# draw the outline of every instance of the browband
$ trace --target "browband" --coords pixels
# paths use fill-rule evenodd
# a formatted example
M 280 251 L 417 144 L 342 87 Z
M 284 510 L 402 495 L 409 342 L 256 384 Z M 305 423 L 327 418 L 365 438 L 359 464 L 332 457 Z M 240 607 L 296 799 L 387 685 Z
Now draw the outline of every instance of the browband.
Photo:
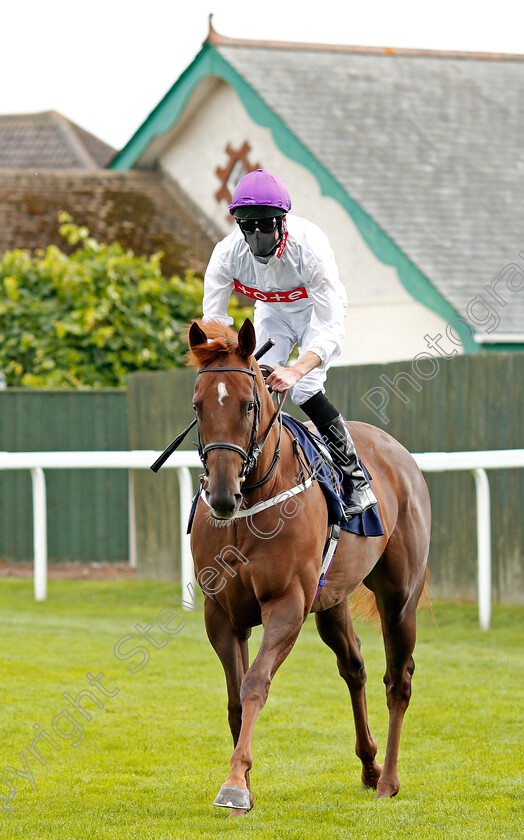
M 256 378 L 256 372 L 251 369 L 240 367 L 211 367 L 200 369 L 197 373 L 197 375 L 208 372 L 227 372 L 229 371 L 242 372 L 252 376 L 252 377 Z

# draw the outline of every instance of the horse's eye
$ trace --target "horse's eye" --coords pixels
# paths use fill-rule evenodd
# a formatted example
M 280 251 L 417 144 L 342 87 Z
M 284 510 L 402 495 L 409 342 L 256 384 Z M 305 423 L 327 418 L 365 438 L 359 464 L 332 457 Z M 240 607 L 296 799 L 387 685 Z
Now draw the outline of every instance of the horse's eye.
M 197 412 L 198 410 L 198 405 L 195 403 L 194 402 L 192 406 L 194 411 Z
M 253 411 L 254 407 L 254 402 L 249 402 L 246 407 L 246 413 L 250 413 Z

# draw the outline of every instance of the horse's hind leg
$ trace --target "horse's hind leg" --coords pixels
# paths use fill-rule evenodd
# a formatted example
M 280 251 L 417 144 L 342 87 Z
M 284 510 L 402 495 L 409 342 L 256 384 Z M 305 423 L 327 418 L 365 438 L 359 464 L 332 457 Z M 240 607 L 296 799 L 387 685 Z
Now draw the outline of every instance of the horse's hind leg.
M 381 768 L 376 761 L 377 743 L 369 731 L 365 690 L 366 674 L 363 659 L 360 652 L 360 642 L 354 631 L 346 598 L 330 609 L 315 614 L 318 632 L 321 638 L 335 653 L 340 674 L 347 684 L 350 693 L 356 730 L 356 745 L 355 750 L 362 763 L 362 781 L 365 786 L 376 788 L 381 774 Z
M 373 573 L 375 587 L 373 586 L 381 619 L 386 657 L 386 672 L 384 678 L 389 716 L 389 726 L 385 760 L 377 789 L 377 797 L 391 797 L 396 795 L 400 788 L 397 766 L 402 722 L 410 701 L 411 691 L 411 681 L 415 666 L 412 654 L 415 646 L 416 630 L 416 611 L 423 584 L 422 578 L 408 594 L 400 588 L 393 591 L 388 575 L 375 575 L 376 567 Z M 389 581 L 384 585 L 383 580 Z

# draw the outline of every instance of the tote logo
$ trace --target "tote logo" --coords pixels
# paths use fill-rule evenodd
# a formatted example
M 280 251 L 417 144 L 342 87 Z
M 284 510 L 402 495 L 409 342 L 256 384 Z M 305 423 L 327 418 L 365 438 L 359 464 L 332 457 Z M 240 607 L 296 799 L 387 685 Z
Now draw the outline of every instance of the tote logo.
M 235 290 L 253 299 L 268 302 L 293 302 L 300 299 L 309 297 L 305 287 L 299 287 L 293 290 L 287 291 L 276 291 L 264 292 L 260 290 L 241 283 L 236 279 L 234 281 Z
M 231 203 L 234 190 L 239 181 L 244 175 L 257 169 L 261 168 L 260 164 L 251 164 L 248 159 L 248 155 L 251 150 L 247 140 L 240 149 L 234 149 L 229 143 L 225 150 L 229 160 L 225 167 L 217 167 L 215 172 L 221 182 L 221 186 L 215 194 L 215 197 L 218 202 L 225 201 L 228 206 Z M 232 216 L 228 212 L 227 219 L 231 224 L 234 221 Z

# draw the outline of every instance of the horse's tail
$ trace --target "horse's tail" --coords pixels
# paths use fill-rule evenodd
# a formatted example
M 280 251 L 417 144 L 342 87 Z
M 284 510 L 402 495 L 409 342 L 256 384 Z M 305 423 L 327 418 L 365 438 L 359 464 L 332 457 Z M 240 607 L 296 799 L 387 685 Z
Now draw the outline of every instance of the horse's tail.
M 380 616 L 378 610 L 374 593 L 361 583 L 351 597 L 351 615 L 363 621 L 372 623 L 380 627 Z M 429 568 L 426 568 L 425 576 L 425 580 L 419 602 L 419 607 L 423 598 L 426 605 L 429 609 L 436 624 L 432 608 L 428 590 L 430 575 Z
M 357 618 L 365 622 L 369 622 L 374 624 L 380 628 L 380 616 L 378 610 L 374 593 L 370 590 L 361 582 L 358 587 L 351 596 L 351 614 L 353 618 Z

